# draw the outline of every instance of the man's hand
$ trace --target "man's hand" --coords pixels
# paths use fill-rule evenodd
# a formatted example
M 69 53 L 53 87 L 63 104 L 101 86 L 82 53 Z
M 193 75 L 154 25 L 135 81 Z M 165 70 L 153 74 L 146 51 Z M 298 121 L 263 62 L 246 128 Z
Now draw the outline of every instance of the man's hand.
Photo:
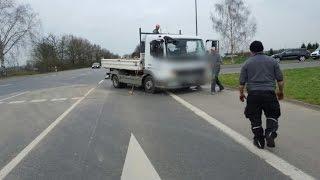
M 284 93 L 282 91 L 278 91 L 277 94 L 278 100 L 283 100 L 284 98 Z
M 244 93 L 241 93 L 239 97 L 240 101 L 243 102 L 245 101 L 246 97 Z
M 244 85 L 240 85 L 239 88 L 240 95 L 239 98 L 241 102 L 244 102 L 246 98 L 245 93 L 244 95 L 244 90 L 245 86 Z
M 276 92 L 278 99 L 279 100 L 283 100 L 284 98 L 284 92 L 283 94 L 284 90 L 284 81 L 278 81 L 278 85 L 279 89 L 277 93 Z

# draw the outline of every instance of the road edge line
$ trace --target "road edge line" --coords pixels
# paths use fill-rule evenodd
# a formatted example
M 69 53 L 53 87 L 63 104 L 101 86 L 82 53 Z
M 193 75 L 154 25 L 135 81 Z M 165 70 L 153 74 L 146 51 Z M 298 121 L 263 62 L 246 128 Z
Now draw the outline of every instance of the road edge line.
M 0 178 L 1 180 L 5 178 L 24 158 L 44 139 L 66 116 L 83 100 L 96 88 L 92 88 L 80 99 L 77 101 L 63 113 L 53 122 L 43 131 L 30 143 L 19 153 L 8 163 L 0 170 Z
M 235 141 L 257 156 L 262 159 L 267 163 L 285 175 L 286 175 L 292 179 L 297 180 L 305 179 L 306 180 L 315 180 L 315 178 L 299 169 L 293 165 L 292 165 L 283 159 L 274 154 L 269 151 L 265 150 L 261 150 L 255 147 L 249 139 L 227 126 L 200 109 L 194 106 L 188 102 L 176 95 L 170 92 L 167 92 L 171 97 L 188 109 L 200 117 L 205 120 L 210 124 L 214 126 L 222 132 L 227 135 Z

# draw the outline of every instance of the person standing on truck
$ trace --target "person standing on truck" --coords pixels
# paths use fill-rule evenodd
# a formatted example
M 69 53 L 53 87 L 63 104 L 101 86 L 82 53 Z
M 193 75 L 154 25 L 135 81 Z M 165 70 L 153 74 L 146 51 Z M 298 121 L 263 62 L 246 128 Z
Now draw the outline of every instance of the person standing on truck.
M 252 131 L 254 135 L 253 144 L 260 149 L 263 149 L 265 145 L 265 141 L 267 142 L 267 146 L 272 148 L 276 146 L 274 141 L 277 136 L 278 124 L 278 119 L 281 114 L 279 100 L 284 99 L 284 84 L 283 75 L 276 60 L 268 56 L 263 54 L 264 47 L 261 41 L 255 41 L 250 44 L 250 49 L 252 56 L 246 61 L 241 70 L 239 92 L 240 90 L 240 99 L 243 103 L 247 98 L 247 105 L 245 109 L 245 116 L 251 121 Z M 263 111 L 267 119 L 265 133 L 262 125 L 261 116 Z M 244 91 L 245 85 L 248 93 L 248 97 L 245 96 Z M 277 93 L 275 92 L 276 88 L 276 80 L 279 88 Z
M 155 29 L 153 31 L 154 34 L 160 34 L 160 26 L 161 25 L 157 24 Z
M 221 69 L 222 59 L 217 48 L 218 47 L 213 47 L 210 49 L 209 58 L 209 63 L 211 66 L 212 72 L 211 89 L 211 93 L 213 96 L 216 92 L 216 85 L 218 85 L 220 90 L 220 91 L 224 90 L 224 86 L 222 84 L 219 79 L 220 69 Z

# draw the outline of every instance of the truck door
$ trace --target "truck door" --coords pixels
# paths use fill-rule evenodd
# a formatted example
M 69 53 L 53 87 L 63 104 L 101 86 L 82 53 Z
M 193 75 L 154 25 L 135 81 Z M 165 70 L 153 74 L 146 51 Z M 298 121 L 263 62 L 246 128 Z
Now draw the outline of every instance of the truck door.
M 149 56 L 147 61 L 146 59 L 146 63 L 145 66 L 147 70 L 151 70 L 153 71 L 159 69 L 159 62 L 164 56 L 164 45 L 163 40 L 154 40 L 150 42 L 149 46 L 150 48 L 146 51 L 149 51 L 150 56 Z

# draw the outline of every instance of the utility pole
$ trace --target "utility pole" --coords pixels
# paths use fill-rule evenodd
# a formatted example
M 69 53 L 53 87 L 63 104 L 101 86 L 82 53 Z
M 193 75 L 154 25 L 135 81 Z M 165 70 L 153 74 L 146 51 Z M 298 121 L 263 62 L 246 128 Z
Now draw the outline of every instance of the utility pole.
M 198 36 L 198 18 L 197 15 L 198 17 L 197 12 L 197 0 L 195 0 L 195 14 L 196 28 L 196 36 Z

